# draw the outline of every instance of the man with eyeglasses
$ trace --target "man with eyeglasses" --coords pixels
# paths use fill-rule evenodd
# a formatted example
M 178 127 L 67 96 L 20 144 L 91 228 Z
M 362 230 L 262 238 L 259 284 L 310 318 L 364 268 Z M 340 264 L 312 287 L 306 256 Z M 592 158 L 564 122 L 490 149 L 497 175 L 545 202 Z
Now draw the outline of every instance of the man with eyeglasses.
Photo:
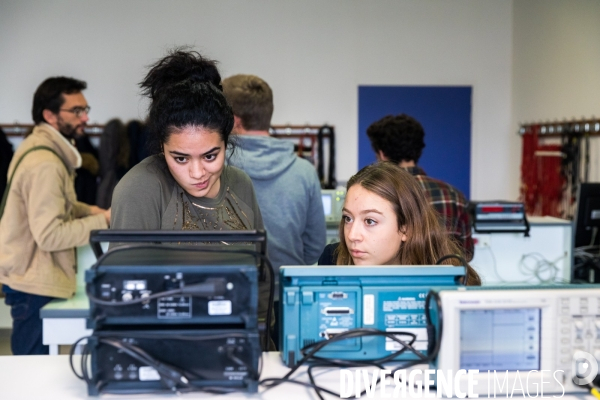
M 81 165 L 81 156 L 72 143 L 75 135 L 82 134 L 88 119 L 89 106 L 82 92 L 86 87 L 86 82 L 64 77 L 53 77 L 45 80 L 37 89 L 34 95 L 32 113 L 35 126 L 32 132 L 22 143 L 16 151 L 9 167 L 7 188 L 0 209 L 0 282 L 6 295 L 5 303 L 10 306 L 13 325 L 11 348 L 14 355 L 37 354 L 48 354 L 48 347 L 42 344 L 42 325 L 38 310 L 55 298 L 70 298 L 75 294 L 76 282 L 76 261 L 74 248 L 88 243 L 90 231 L 94 229 L 107 229 L 110 219 L 110 210 L 105 210 L 77 201 L 73 184 L 76 169 Z

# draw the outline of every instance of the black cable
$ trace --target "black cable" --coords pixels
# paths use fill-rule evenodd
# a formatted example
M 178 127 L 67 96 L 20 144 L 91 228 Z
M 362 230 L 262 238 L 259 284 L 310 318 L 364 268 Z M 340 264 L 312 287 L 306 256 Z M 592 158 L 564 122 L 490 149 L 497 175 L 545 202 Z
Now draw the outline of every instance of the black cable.
M 430 341 L 433 340 L 435 345 L 429 346 L 431 349 L 430 351 L 428 347 L 428 355 L 435 354 L 435 358 L 438 356 L 441 345 L 441 341 L 443 332 L 443 319 L 441 298 L 437 292 L 430 290 L 427 295 L 425 301 L 425 307 L 424 311 L 427 323 L 428 328 L 431 327 L 432 335 Z M 437 333 L 431 318 L 430 311 L 430 303 L 433 296 L 438 310 L 437 317 Z M 436 359 L 433 357 L 432 361 Z
M 322 128 L 317 131 L 317 157 L 318 161 L 317 166 L 317 174 L 322 188 L 325 188 L 324 163 L 324 157 L 323 146 L 324 142 L 323 137 L 323 130 Z
M 269 378 L 258 382 L 268 389 L 283 383 L 293 383 L 314 389 L 320 399 L 324 393 L 340 397 L 337 393 L 317 385 L 312 374 L 312 369 L 318 367 L 328 367 L 335 366 L 352 367 L 368 365 L 383 369 L 381 363 L 390 361 L 408 349 L 419 357 L 419 359 L 405 364 L 393 371 L 392 375 L 398 370 L 430 360 L 438 354 L 424 355 L 412 347 L 417 335 L 407 332 L 386 332 L 368 328 L 362 328 L 344 332 L 327 341 L 323 341 L 306 347 L 302 349 L 304 356 L 295 367 L 290 370 L 283 378 Z M 313 357 L 316 352 L 333 343 L 348 339 L 357 338 L 367 336 L 384 336 L 401 344 L 403 348 L 390 355 L 374 360 L 329 360 L 318 357 Z M 189 374 L 174 367 L 159 361 L 138 347 L 115 339 L 101 337 L 98 342 L 117 348 L 137 360 L 156 369 L 163 383 L 172 391 L 182 392 L 195 391 L 205 391 L 213 393 L 228 393 L 237 389 L 229 388 L 207 387 L 197 387 L 187 378 Z M 294 380 L 289 378 L 301 366 L 311 359 L 317 359 L 317 363 L 309 367 L 309 377 L 311 384 Z M 227 357 L 239 365 L 243 365 L 257 377 L 261 374 L 236 357 Z M 76 373 L 72 366 L 72 353 L 70 359 L 72 369 L 76 376 L 91 384 L 86 368 L 83 376 Z M 141 336 L 159 339 L 161 335 L 141 333 Z M 409 342 L 399 339 L 396 335 L 404 335 L 412 338 Z M 105 391 L 105 393 L 118 393 L 119 391 Z M 197 337 L 197 340 L 209 339 L 205 337 Z M 89 337 L 85 337 L 78 340 L 75 345 L 81 341 Z M 426 311 L 426 316 L 429 323 L 431 320 Z M 82 356 L 87 358 L 87 349 Z M 160 394 L 165 391 L 155 391 Z M 193 341 L 195 336 L 188 339 Z M 97 384 L 102 386 L 102 381 Z M 128 336 L 124 332 L 123 337 Z M 425 303 L 429 304 L 427 298 Z M 381 380 L 377 379 L 376 384 Z M 365 389 L 361 395 L 365 393 Z
M 182 384 L 187 388 L 189 385 L 189 380 L 181 373 L 170 366 L 158 362 L 152 359 L 150 356 L 137 346 L 126 344 L 120 341 L 104 338 L 99 340 L 100 343 L 111 346 L 117 349 L 143 364 L 150 366 L 155 369 L 164 385 L 168 387 L 172 391 L 177 391 L 177 384 Z
M 337 367 L 351 367 L 370 366 L 374 366 L 382 370 L 383 370 L 385 366 L 374 363 L 364 362 L 358 362 L 350 361 L 347 363 L 341 363 L 339 366 L 337 362 L 333 364 L 331 363 L 318 363 L 309 365 L 307 369 L 307 374 L 311 382 L 315 387 L 315 391 L 321 400 L 325 399 L 319 393 L 320 387 L 316 383 L 312 371 L 314 368 L 323 367 L 331 368 L 332 366 Z M 360 395 L 361 396 L 366 392 L 366 388 Z M 335 360 L 338 361 L 349 361 L 347 360 Z M 376 381 L 379 382 L 379 379 Z
M 420 363 L 429 361 L 429 356 L 426 356 L 411 346 L 416 340 L 416 335 L 409 332 L 387 332 L 369 328 L 359 328 L 343 332 L 328 340 L 317 342 L 307 346 L 302 349 L 303 358 L 282 378 L 273 379 L 271 378 L 260 381 L 259 384 L 269 389 L 282 383 L 289 382 L 298 383 L 312 388 L 316 391 L 318 396 L 320 391 L 339 397 L 339 394 L 327 389 L 312 383 L 308 384 L 296 382 L 290 378 L 301 366 L 311 360 L 317 361 L 319 366 L 342 366 L 346 367 L 367 365 L 372 366 L 381 364 L 392 361 L 407 350 L 409 350 L 420 358 L 414 362 L 415 365 Z M 382 336 L 390 339 L 402 345 L 401 349 L 387 356 L 372 360 L 335 360 L 314 356 L 314 354 L 333 343 L 348 339 L 363 337 L 367 336 Z M 409 336 L 411 339 L 408 343 L 397 337 L 399 335 Z M 376 384 L 380 381 L 378 377 Z M 405 368 L 404 364 L 400 369 Z
M 384 362 L 391 361 L 408 349 L 414 353 L 419 357 L 423 359 L 426 358 L 419 352 L 411 347 L 416 339 L 416 335 L 409 332 L 386 332 L 371 328 L 358 328 L 343 332 L 328 340 L 314 343 L 304 347 L 301 351 L 304 356 L 299 362 L 299 363 L 306 359 L 311 358 L 325 360 L 322 358 L 314 355 L 314 354 L 330 344 L 343 340 L 368 336 L 384 336 L 402 345 L 403 348 L 392 354 L 378 359 L 368 360 L 360 360 L 362 361 L 383 363 Z M 397 337 L 399 335 L 404 335 L 412 337 L 410 343 L 407 343 Z M 309 352 L 305 353 L 308 348 Z
M 588 182 L 589 180 L 589 174 L 590 152 L 590 136 L 589 132 L 586 131 L 584 134 L 585 142 L 585 146 L 584 167 L 584 182 Z
M 353 367 L 369 365 L 383 369 L 383 363 L 391 361 L 407 350 L 418 356 L 419 360 L 408 361 L 392 371 L 391 377 L 398 371 L 421 363 L 434 361 L 439 353 L 443 331 L 443 320 L 441 299 L 436 291 L 430 291 L 427 295 L 425 301 L 425 315 L 427 323 L 429 344 L 426 356 L 411 346 L 417 338 L 414 334 L 407 332 L 386 332 L 368 328 L 355 329 L 344 332 L 331 339 L 306 346 L 301 350 L 304 357 L 281 379 L 267 379 L 258 383 L 264 386 L 270 388 L 286 382 L 299 383 L 288 378 L 303 364 L 310 360 L 316 360 L 315 364 L 309 366 L 307 372 L 311 383 L 304 385 L 313 388 L 319 398 L 323 399 L 321 391 L 339 397 L 339 394 L 324 389 L 316 384 L 312 371 L 316 367 Z M 337 360 L 318 357 L 314 354 L 333 342 L 354 338 L 362 337 L 365 336 L 384 336 L 403 344 L 403 348 L 389 356 L 383 357 L 377 360 Z M 436 338 L 436 332 L 431 315 L 430 306 L 432 298 L 436 303 L 438 309 L 437 316 L 438 338 Z M 412 338 L 408 344 L 395 336 L 404 334 Z M 374 384 L 380 384 L 379 376 Z M 366 393 L 365 388 L 359 397 Z M 310 351 L 305 354 L 306 349 Z
M 469 265 L 466 261 L 465 258 L 457 254 L 450 254 L 443 256 L 437 260 L 436 265 L 441 265 L 442 262 L 446 260 L 454 258 L 459 260 L 461 262 L 465 269 L 465 275 L 463 285 L 466 286 L 468 281 L 469 275 Z
M 428 332 L 432 333 L 430 340 L 435 340 L 434 345 L 428 345 L 428 358 L 427 362 L 432 362 L 437 358 L 441 345 L 443 330 L 443 316 L 441 299 L 438 293 L 432 290 L 430 290 L 427 295 L 425 301 L 425 308 L 424 312 L 426 317 Z M 430 304 L 432 296 L 436 302 L 437 308 L 437 325 L 439 328 L 437 335 L 439 339 L 436 336 L 435 326 L 432 322 L 430 311 Z M 392 376 L 398 371 L 402 369 L 409 368 L 419 363 L 419 361 L 415 362 L 410 362 L 390 372 Z
M 206 341 L 218 339 L 223 339 L 223 334 L 207 335 L 179 335 L 170 333 L 155 333 L 137 332 L 133 335 L 129 332 L 124 332 L 120 334 L 116 332 L 111 332 L 111 337 L 120 338 L 128 338 L 133 336 L 137 339 L 141 339 L 160 340 L 165 338 L 184 341 Z M 258 379 L 261 373 L 262 366 L 261 361 L 259 357 L 259 370 L 257 371 L 250 365 L 249 365 L 228 351 L 227 355 L 229 359 L 233 361 L 237 364 L 245 367 L 254 375 L 255 379 Z M 248 339 L 248 334 L 244 332 L 233 332 L 225 334 L 227 338 L 239 338 Z M 233 350 L 231 347 L 229 350 Z
M 308 376 L 311 383 L 315 388 L 315 392 L 319 398 L 321 400 L 325 400 L 321 392 L 319 387 L 316 383 L 316 382 L 312 373 L 312 369 L 321 366 L 328 366 L 328 364 L 322 364 L 320 365 L 318 364 L 308 365 L 307 372 Z
M 139 347 L 119 340 L 119 338 L 130 337 L 126 332 L 122 334 L 112 333 L 114 337 L 98 337 L 99 343 L 111 346 L 126 354 L 136 360 L 155 369 L 164 385 L 172 391 L 182 392 L 201 391 L 212 393 L 221 394 L 238 391 L 240 389 L 209 386 L 196 386 L 189 378 L 190 374 L 202 379 L 207 379 L 192 373 L 183 371 L 173 366 L 166 364 L 155 358 Z M 73 356 L 78 344 L 84 340 L 92 338 L 90 336 L 86 336 L 77 340 L 71 348 L 69 355 L 69 361 L 71 369 L 75 376 L 84 381 L 91 387 L 94 383 L 87 369 L 88 359 L 91 354 L 88 344 L 84 345 L 81 357 L 81 376 L 75 369 L 73 362 Z M 185 337 L 166 334 L 145 334 L 141 332 L 135 335 L 136 338 L 160 339 L 166 337 L 184 340 L 194 340 L 201 341 L 206 340 L 223 339 L 222 335 L 195 336 Z M 262 367 L 259 358 L 259 372 L 228 351 L 227 357 L 232 361 L 248 370 L 253 380 L 258 380 L 260 376 Z M 247 334 L 235 332 L 228 336 L 232 337 L 247 338 Z M 103 393 L 133 393 L 128 390 L 110 390 Z M 105 382 L 100 381 L 95 385 L 98 389 L 103 386 Z M 138 393 L 148 393 L 149 391 L 144 389 Z M 150 391 L 154 393 L 164 393 L 164 391 Z M 184 387 L 177 387 L 178 383 Z
M 189 285 L 182 288 L 159 292 L 148 296 L 126 301 L 107 301 L 97 298 L 90 293 L 91 283 L 86 284 L 86 293 L 89 299 L 94 303 L 106 306 L 126 306 L 149 302 L 151 300 L 166 297 L 179 296 L 204 297 L 219 296 L 224 294 L 225 289 L 224 284 L 221 292 L 215 286 L 215 282 L 205 282 L 196 284 Z
M 337 185 L 336 174 L 336 154 L 335 135 L 335 131 L 333 127 L 328 127 L 330 134 L 329 148 L 329 152 L 328 183 L 330 189 L 335 189 Z
M 79 375 L 75 369 L 73 363 L 73 357 L 78 344 L 84 340 L 88 339 L 91 337 L 89 336 L 84 336 L 77 340 L 72 346 L 69 353 L 69 361 L 72 372 L 74 373 L 76 377 L 87 382 L 88 382 L 88 377 L 84 372 L 82 368 L 82 375 Z M 86 346 L 87 348 L 87 343 L 82 352 L 82 357 L 83 359 L 83 354 L 85 351 Z
M 231 254 L 231 253 L 252 255 L 261 259 L 268 268 L 269 274 L 269 294 L 266 321 L 266 328 L 264 350 L 268 351 L 270 342 L 271 316 L 273 311 L 274 291 L 274 269 L 272 264 L 266 255 L 257 251 L 236 249 L 208 249 L 199 247 L 179 246 L 173 246 L 169 247 L 159 247 L 174 250 L 180 250 L 198 252 Z M 96 265 L 101 265 L 101 261 L 109 255 L 118 252 L 132 249 L 149 248 L 155 249 L 160 246 L 134 245 L 123 245 L 106 252 L 97 260 Z M 89 287 L 91 287 L 91 283 L 86 284 L 86 293 L 91 301 L 100 300 L 89 293 Z M 140 303 L 148 301 L 149 297 L 142 299 L 136 299 L 136 303 Z M 166 297 L 165 293 L 171 292 L 166 290 L 160 297 Z M 111 302 L 107 302 L 110 303 L 102 305 L 115 305 Z M 258 287 L 258 294 L 260 298 L 260 290 Z M 262 271 L 262 265 L 258 267 Z M 130 305 L 135 303 L 124 304 Z
M 136 360 L 155 369 L 159 375 L 162 383 L 172 392 L 187 392 L 200 391 L 218 394 L 224 394 L 239 391 L 237 388 L 232 388 L 208 386 L 196 386 L 189 375 L 197 375 L 181 370 L 174 366 L 165 363 L 155 358 L 139 347 L 116 339 L 106 338 L 99 338 L 100 343 L 113 347 L 126 354 Z M 257 372 L 252 368 L 241 360 L 231 354 L 227 354 L 229 359 L 247 368 L 250 373 L 256 376 Z M 119 393 L 123 391 L 105 391 L 105 393 Z M 164 393 L 164 391 L 150 391 L 157 393 Z M 139 392 L 142 393 L 148 393 L 147 389 Z M 207 379 L 200 376 L 201 379 Z

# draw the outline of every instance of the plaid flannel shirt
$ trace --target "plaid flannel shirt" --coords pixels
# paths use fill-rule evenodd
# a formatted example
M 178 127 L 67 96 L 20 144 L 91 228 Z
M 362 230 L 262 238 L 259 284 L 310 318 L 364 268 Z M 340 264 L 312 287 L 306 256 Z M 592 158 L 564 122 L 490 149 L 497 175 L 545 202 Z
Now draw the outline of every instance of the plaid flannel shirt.
M 427 176 L 419 166 L 405 168 L 410 173 L 417 179 L 425 191 L 426 196 L 433 207 L 440 214 L 442 223 L 446 225 L 447 229 L 454 237 L 458 243 L 463 248 L 467 261 L 471 261 L 474 253 L 474 245 L 471 233 L 471 219 L 468 209 L 469 202 L 466 198 L 458 189 L 447 183 Z

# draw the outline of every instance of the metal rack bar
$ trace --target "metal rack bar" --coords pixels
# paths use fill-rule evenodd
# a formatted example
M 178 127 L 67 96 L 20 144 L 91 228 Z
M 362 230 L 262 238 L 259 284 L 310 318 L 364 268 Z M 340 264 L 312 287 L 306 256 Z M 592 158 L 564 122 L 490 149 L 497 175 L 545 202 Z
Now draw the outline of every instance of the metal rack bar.
M 539 128 L 538 132 L 539 136 L 550 137 L 559 137 L 567 133 L 575 133 L 586 134 L 590 136 L 600 136 L 600 119 L 592 118 L 591 119 L 587 119 L 564 121 L 525 123 L 520 124 L 518 132 L 521 135 L 531 131 L 534 127 Z
M 0 124 L 0 129 L 5 133 L 7 137 L 24 137 L 28 135 L 33 129 L 35 125 L 31 124 L 22 124 L 16 123 L 14 124 Z M 100 137 L 104 129 L 105 125 L 101 124 L 91 124 L 85 126 L 84 130 L 86 134 L 92 137 Z

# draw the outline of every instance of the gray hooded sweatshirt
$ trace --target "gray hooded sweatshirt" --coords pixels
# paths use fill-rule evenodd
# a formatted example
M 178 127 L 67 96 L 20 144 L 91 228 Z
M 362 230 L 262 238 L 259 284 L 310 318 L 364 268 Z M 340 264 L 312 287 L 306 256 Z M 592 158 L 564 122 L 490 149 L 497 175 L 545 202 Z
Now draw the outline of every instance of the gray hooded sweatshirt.
M 326 244 L 326 231 L 320 184 L 315 168 L 311 163 L 298 157 L 294 152 L 294 146 L 291 142 L 264 136 L 252 136 L 242 135 L 237 137 L 237 146 L 228 163 L 245 171 L 252 180 L 267 233 L 267 243 L 268 255 L 276 271 L 276 283 L 279 283 L 278 270 L 281 265 L 311 265 L 317 261 Z

